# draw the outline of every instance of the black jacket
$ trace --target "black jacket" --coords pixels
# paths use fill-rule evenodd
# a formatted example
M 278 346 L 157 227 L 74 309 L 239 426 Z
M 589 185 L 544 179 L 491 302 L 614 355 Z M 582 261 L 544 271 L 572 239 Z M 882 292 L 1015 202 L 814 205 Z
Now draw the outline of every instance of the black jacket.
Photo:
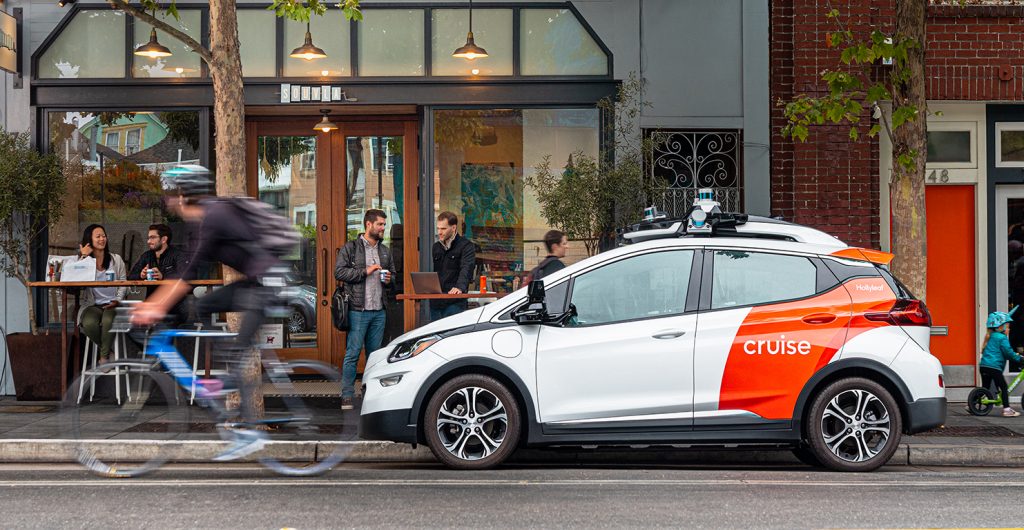
M 559 260 L 556 256 L 549 255 L 543 260 L 532 270 L 528 276 L 528 280 L 530 281 L 543 278 L 548 275 L 564 268 L 565 268 L 565 264 Z
M 181 277 L 188 265 L 188 255 L 175 247 L 169 246 L 162 255 L 158 258 L 155 251 L 151 250 L 144 252 L 133 266 L 128 274 L 127 279 L 135 281 L 146 279 L 141 275 L 143 268 L 151 268 L 155 267 L 159 269 L 165 279 L 173 279 Z
M 352 310 L 363 310 L 365 306 L 366 255 L 363 243 L 360 241 L 364 235 L 360 234 L 357 238 L 346 243 L 339 251 L 336 257 L 335 272 L 335 279 L 344 282 L 344 290 L 348 294 Z M 394 283 L 396 275 L 392 252 L 380 241 L 378 249 L 382 269 L 390 271 L 392 280 L 389 284 L 385 284 L 382 290 L 382 307 L 387 307 L 387 291 Z M 379 281 L 378 271 L 372 280 Z
M 476 263 L 475 248 L 474 244 L 466 238 L 456 234 L 449 249 L 445 250 L 440 242 L 435 242 L 432 249 L 433 268 L 438 274 L 442 292 L 446 293 L 456 286 L 464 293 L 468 293 Z M 431 305 L 449 305 L 461 301 L 440 301 L 434 300 Z

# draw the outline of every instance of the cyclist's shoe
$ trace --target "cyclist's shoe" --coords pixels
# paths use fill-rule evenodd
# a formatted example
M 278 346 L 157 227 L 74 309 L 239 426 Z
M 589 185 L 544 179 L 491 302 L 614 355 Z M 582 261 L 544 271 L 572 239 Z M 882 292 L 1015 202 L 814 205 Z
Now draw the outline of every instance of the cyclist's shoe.
M 1008 407 L 1003 409 L 1002 416 L 1007 417 L 1017 417 L 1021 415 L 1021 413 L 1016 411 L 1011 408 Z
M 233 430 L 236 437 L 231 446 L 219 455 L 215 456 L 212 460 L 216 462 L 224 462 L 236 460 L 258 451 L 263 448 L 267 440 L 266 435 L 260 431 L 248 430 Z
M 351 397 L 343 397 L 341 403 L 341 410 L 352 410 L 354 407 L 354 399 Z

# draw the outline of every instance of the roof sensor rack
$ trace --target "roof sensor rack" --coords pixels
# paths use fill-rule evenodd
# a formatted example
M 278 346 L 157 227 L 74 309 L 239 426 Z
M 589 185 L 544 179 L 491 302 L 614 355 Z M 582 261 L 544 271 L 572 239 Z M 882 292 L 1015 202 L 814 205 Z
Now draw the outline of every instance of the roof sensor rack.
M 618 230 L 619 235 L 627 244 L 662 238 L 674 238 L 686 236 L 712 236 L 721 231 L 735 231 L 735 227 L 747 223 L 748 214 L 726 212 L 722 211 L 718 202 L 713 199 L 713 191 L 709 189 L 700 189 L 691 209 L 683 219 L 668 219 L 665 213 L 659 211 L 653 206 L 645 209 L 643 221 Z

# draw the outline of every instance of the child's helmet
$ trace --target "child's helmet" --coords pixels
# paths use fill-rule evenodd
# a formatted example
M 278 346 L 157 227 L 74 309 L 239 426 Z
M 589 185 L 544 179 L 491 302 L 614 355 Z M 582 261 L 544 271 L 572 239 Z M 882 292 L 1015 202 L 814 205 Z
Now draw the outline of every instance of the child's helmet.
M 1000 312 L 998 311 L 990 313 L 986 322 L 986 328 L 993 329 L 997 328 L 1008 322 L 1013 321 L 1012 315 L 1018 309 L 1015 307 L 1009 312 Z

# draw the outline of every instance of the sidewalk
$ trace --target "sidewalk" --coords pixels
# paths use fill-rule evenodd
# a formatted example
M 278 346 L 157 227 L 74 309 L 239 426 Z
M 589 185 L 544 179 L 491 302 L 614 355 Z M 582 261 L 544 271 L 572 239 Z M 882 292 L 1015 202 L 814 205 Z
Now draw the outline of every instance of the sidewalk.
M 902 438 L 900 447 L 889 465 L 944 466 L 975 466 L 1024 467 L 1024 417 L 1002 418 L 995 409 L 989 417 L 975 417 L 966 412 L 963 403 L 951 403 L 949 407 L 946 425 L 939 429 Z M 722 465 L 745 464 L 793 464 L 797 462 L 787 449 L 740 450 L 730 447 L 692 449 L 675 446 L 654 448 L 563 448 L 522 450 L 517 454 L 516 461 L 573 464 L 589 464 L 643 463 Z M 58 404 L 53 402 L 18 402 L 11 398 L 0 398 L 0 462 L 73 462 L 72 443 L 61 439 Z M 115 406 L 111 404 L 90 404 L 90 416 L 102 430 L 104 439 L 97 439 L 94 443 L 112 446 L 125 455 L 144 454 L 159 443 L 169 445 L 177 462 L 206 462 L 225 447 L 213 427 L 213 420 L 197 407 L 193 408 L 189 431 L 175 441 L 153 441 L 153 437 L 159 438 L 160 417 L 152 417 L 139 424 L 111 427 Z M 351 444 L 348 462 L 435 462 L 427 447 L 359 440 L 354 433 L 354 425 L 346 424 L 336 406 L 330 420 L 350 431 L 340 443 Z M 338 441 L 311 440 L 271 443 L 267 450 L 282 455 L 313 459 L 322 446 Z

